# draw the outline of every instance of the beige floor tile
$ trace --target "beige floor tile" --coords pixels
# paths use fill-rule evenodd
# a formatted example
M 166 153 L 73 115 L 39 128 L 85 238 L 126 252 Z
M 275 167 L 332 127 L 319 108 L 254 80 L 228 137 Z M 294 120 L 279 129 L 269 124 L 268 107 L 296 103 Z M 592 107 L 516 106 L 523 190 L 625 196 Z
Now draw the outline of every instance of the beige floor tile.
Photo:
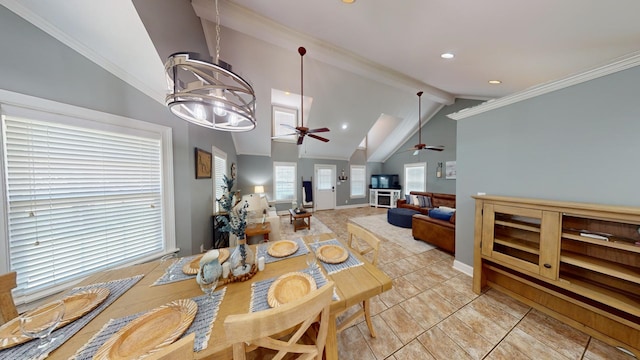
M 430 289 L 434 286 L 438 285 L 440 282 L 436 279 L 430 277 L 429 272 L 424 268 L 414 272 L 410 273 L 403 276 L 404 278 L 412 283 L 412 285 L 421 290 L 426 290 Z
M 405 300 L 405 298 L 397 289 L 393 288 L 379 295 L 380 299 L 387 307 L 391 307 Z
M 369 332 L 366 323 L 360 323 L 357 327 L 363 335 L 363 337 L 373 352 L 377 359 L 384 359 L 392 354 L 403 346 L 403 344 L 399 338 L 395 334 L 390 327 L 379 314 L 371 319 L 376 330 L 377 336 L 375 339 L 368 336 Z
M 379 263 L 377 267 L 381 270 L 391 278 L 394 279 L 400 277 L 404 275 L 404 271 L 399 265 L 394 262 L 391 262 L 387 263 Z
M 393 280 L 393 285 L 404 298 L 407 299 L 416 295 L 422 291 L 422 290 L 413 285 L 412 281 L 404 277 L 401 277 Z
M 490 360 L 531 360 L 531 358 L 522 352 L 512 345 L 506 342 L 500 342 L 493 350 L 485 359 Z M 536 356 L 534 359 L 538 359 Z
M 458 308 L 461 308 L 472 301 L 476 296 L 472 296 L 466 292 L 460 292 L 456 288 L 451 286 L 451 281 L 457 278 L 453 278 L 430 288 L 441 296 L 446 299 Z M 467 276 L 465 275 L 457 275 L 460 276 Z
M 434 327 L 421 335 L 417 338 L 420 342 L 435 359 L 440 360 L 450 360 L 454 359 L 459 360 L 463 360 L 472 359 L 463 349 L 452 340 L 442 331 L 436 327 Z
M 584 350 L 588 343 L 589 337 L 588 335 L 573 328 L 534 309 L 528 313 L 516 327 L 518 329 L 537 339 L 542 343 L 546 344 L 565 356 L 571 359 L 580 359 Z
M 524 317 L 524 315 L 530 311 L 531 307 L 495 289 L 491 289 L 484 294 L 488 300 L 493 300 L 493 304 L 501 310 L 509 313 L 515 317 L 520 318 Z
M 488 317 L 477 311 L 470 306 L 466 306 L 454 313 L 455 317 L 462 321 L 470 327 L 477 333 L 486 339 L 494 345 L 499 343 L 509 331 L 495 323 L 492 318 Z
M 403 344 L 409 343 L 425 330 L 414 320 L 412 316 L 405 311 L 401 306 L 395 306 L 381 313 L 380 315 L 386 322 L 394 333 L 396 334 Z
M 339 359 L 368 360 L 374 360 L 376 359 L 372 351 L 369 347 L 362 334 L 358 328 L 354 326 L 344 330 L 338 338 L 338 353 Z
M 517 317 L 504 310 L 500 303 L 494 299 L 489 297 L 488 297 L 486 293 L 477 298 L 467 305 L 487 318 L 493 319 L 493 321 L 505 330 L 510 330 L 520 321 L 521 317 Z
M 415 296 L 420 299 L 431 307 L 438 313 L 441 318 L 444 318 L 454 313 L 458 308 L 454 305 L 438 294 L 432 290 L 427 290 Z
M 480 335 L 475 332 L 471 327 L 467 325 L 455 316 L 450 316 L 437 325 L 437 328 L 442 331 L 474 359 L 482 359 L 485 355 L 489 353 L 494 346 L 494 344 L 488 341 Z
M 535 338 L 516 328 L 507 335 L 503 341 L 514 347 L 520 352 L 527 354 L 535 354 L 535 359 L 551 359 L 556 360 L 569 359 L 556 351 L 546 344 L 539 341 Z
M 430 328 L 434 326 L 444 318 L 437 313 L 429 304 L 424 302 L 417 297 L 413 297 L 403 302 L 399 305 L 408 313 L 412 315 L 415 321 L 425 330 Z
M 587 350 L 584 356 L 584 360 L 632 360 L 636 358 L 619 350 L 618 349 L 603 342 L 597 339 L 592 338 L 587 346 Z
M 414 360 L 418 359 L 425 360 L 436 360 L 424 347 L 420 342 L 415 339 L 409 343 L 399 350 L 394 354 L 396 360 Z
M 380 295 L 378 295 L 370 299 L 371 315 L 372 316 L 376 315 L 380 313 L 388 308 L 384 302 L 380 299 Z

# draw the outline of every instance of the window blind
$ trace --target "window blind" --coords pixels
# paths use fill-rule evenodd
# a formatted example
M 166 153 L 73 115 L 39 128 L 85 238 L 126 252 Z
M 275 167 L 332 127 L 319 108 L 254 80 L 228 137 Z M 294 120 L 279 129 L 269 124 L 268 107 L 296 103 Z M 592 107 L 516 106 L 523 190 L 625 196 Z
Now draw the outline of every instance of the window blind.
M 223 178 L 224 175 L 226 175 L 226 167 L 227 169 L 226 160 L 226 153 L 214 149 L 214 192 L 216 201 L 214 201 L 214 209 L 217 213 L 220 209 L 217 200 L 221 198 L 224 192 L 223 187 L 225 184 Z
M 365 175 L 366 177 L 365 167 L 361 166 L 353 165 L 350 170 L 351 188 L 351 197 L 365 197 L 365 190 L 366 182 Z
M 412 191 L 425 191 L 426 187 L 426 164 L 405 164 L 405 193 L 408 194 Z
M 162 250 L 164 246 L 162 206 L 162 154 L 160 137 L 155 138 L 7 115 L 3 115 L 8 212 L 9 254 L 10 268 L 18 273 L 18 294 L 24 296 L 39 293 L 97 271 L 123 264 Z M 132 133 L 136 132 L 129 128 L 122 131 Z
M 274 196 L 276 201 L 296 200 L 296 180 L 297 172 L 295 163 L 274 163 Z
M 317 185 L 317 189 L 320 190 L 332 190 L 333 186 L 333 177 L 332 175 L 333 173 L 332 169 L 324 168 L 321 168 L 317 169 L 317 178 L 318 176 Z

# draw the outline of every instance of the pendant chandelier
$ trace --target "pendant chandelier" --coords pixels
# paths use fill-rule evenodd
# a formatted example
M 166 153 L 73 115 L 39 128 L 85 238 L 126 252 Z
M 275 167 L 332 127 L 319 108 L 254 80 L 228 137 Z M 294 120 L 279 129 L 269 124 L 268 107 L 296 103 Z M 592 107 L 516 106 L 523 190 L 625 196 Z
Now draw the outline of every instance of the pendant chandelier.
M 251 85 L 241 77 L 231 71 L 231 66 L 220 60 L 220 26 L 218 0 L 215 0 L 216 16 L 216 52 L 215 63 L 208 62 L 195 53 L 181 52 L 170 55 L 165 65 L 168 88 L 168 92 L 165 102 L 174 115 L 197 125 L 213 129 L 234 132 L 248 131 L 254 129 L 257 122 L 255 116 L 255 93 Z

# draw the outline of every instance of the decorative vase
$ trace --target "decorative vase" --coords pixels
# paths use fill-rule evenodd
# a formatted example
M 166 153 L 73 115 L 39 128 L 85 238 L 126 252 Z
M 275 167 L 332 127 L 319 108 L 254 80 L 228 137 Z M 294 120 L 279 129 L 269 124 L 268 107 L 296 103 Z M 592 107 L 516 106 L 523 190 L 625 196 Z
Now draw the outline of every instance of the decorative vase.
M 222 266 L 219 262 L 219 250 L 211 250 L 203 255 L 199 263 L 200 270 L 196 279 L 199 284 L 204 281 L 204 282 L 209 283 L 220 278 L 222 274 Z
M 255 261 L 255 257 L 253 252 L 250 247 L 246 243 L 246 236 L 242 236 L 242 238 L 238 238 L 238 243 L 236 247 L 229 258 L 230 268 L 232 275 L 236 277 L 241 276 L 250 272 Z

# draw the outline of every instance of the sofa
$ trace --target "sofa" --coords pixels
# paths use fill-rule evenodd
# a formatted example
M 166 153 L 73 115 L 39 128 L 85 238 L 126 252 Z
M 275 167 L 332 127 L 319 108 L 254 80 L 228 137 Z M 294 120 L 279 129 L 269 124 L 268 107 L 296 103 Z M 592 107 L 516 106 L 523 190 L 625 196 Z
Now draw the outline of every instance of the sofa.
M 425 192 L 410 192 L 410 195 L 416 195 L 425 196 L 430 198 L 430 206 L 423 207 L 418 204 L 407 203 L 406 199 L 397 200 L 397 208 L 407 208 L 421 212 L 412 216 L 412 234 L 415 240 L 421 240 L 436 246 L 451 253 L 455 253 L 455 212 L 445 211 L 440 211 L 439 207 L 450 208 L 456 209 L 456 196 L 453 194 L 445 194 Z M 428 216 L 431 210 L 433 217 Z M 446 216 L 447 213 L 451 215 Z

